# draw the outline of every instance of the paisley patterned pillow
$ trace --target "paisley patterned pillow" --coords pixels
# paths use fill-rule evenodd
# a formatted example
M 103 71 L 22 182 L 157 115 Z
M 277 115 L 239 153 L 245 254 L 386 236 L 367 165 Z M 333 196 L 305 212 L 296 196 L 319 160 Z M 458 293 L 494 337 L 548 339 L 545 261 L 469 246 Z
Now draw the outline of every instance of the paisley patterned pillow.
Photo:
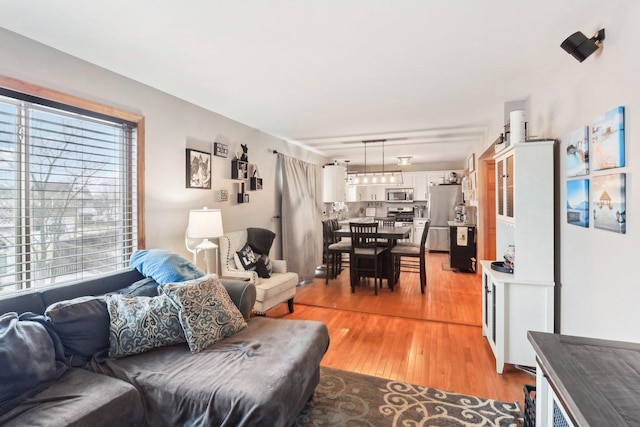
M 213 344 L 244 329 L 247 325 L 242 315 L 229 296 L 226 290 L 214 274 L 203 278 L 178 283 L 164 284 L 159 287 L 160 292 L 168 296 L 179 308 L 181 321 L 191 352 L 196 353 L 201 352 Z
M 185 343 L 186 339 L 178 315 L 178 311 L 168 297 L 164 295 L 153 297 L 114 294 L 105 296 L 110 318 L 109 345 L 109 357 L 115 358 L 144 352 L 156 347 Z

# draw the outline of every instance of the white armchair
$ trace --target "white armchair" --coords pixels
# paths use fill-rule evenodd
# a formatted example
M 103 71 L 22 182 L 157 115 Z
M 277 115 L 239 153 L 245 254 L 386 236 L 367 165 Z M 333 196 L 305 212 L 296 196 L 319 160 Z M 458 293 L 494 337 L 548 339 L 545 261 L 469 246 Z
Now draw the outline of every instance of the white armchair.
M 296 287 L 299 281 L 298 274 L 294 272 L 287 272 L 286 260 L 271 260 L 273 270 L 269 278 L 260 278 L 256 271 L 247 271 L 236 265 L 235 254 L 243 248 L 247 241 L 247 230 L 226 233 L 219 238 L 221 265 L 221 277 L 235 278 L 248 281 L 256 286 L 256 300 L 253 311 L 259 314 L 263 314 L 270 309 L 281 303 L 287 302 L 290 314 L 294 311 L 293 302 L 296 291 Z

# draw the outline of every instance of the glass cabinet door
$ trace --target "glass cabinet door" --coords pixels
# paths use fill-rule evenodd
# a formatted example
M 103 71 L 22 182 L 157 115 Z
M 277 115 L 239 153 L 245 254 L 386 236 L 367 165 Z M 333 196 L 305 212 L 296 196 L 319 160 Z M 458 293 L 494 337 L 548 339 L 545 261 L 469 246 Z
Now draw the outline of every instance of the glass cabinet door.
M 506 176 L 504 181 L 506 186 L 505 191 L 505 216 L 512 218 L 514 217 L 514 159 L 515 161 L 513 154 L 505 158 Z
M 503 216 L 504 214 L 504 168 L 504 162 L 501 160 L 496 162 L 496 181 L 497 191 L 496 195 L 497 211 L 497 216 Z

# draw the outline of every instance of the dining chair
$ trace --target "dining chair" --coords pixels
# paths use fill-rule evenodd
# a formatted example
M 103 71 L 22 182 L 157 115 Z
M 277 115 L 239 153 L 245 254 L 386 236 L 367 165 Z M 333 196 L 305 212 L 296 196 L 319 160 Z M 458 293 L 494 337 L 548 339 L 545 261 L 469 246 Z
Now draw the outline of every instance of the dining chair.
M 384 246 L 380 246 L 377 239 L 378 235 L 378 222 L 371 223 L 350 223 L 351 246 L 350 261 L 350 281 L 352 292 L 355 292 L 355 287 L 361 277 L 371 277 L 372 273 L 374 280 L 374 290 L 376 296 L 378 293 L 378 280 L 382 288 L 382 282 L 383 264 L 388 248 Z
M 322 220 L 323 230 L 323 245 L 326 267 L 325 284 L 328 284 L 329 279 L 335 279 L 341 272 L 343 265 L 343 255 L 351 252 L 351 241 L 340 241 L 335 235 L 334 231 L 339 228 L 338 221 L 333 219 Z
M 419 245 L 416 244 L 403 242 L 396 244 L 391 250 L 391 254 L 393 258 L 393 265 L 403 271 L 408 271 L 419 272 L 420 276 L 420 285 L 421 293 L 424 293 L 427 282 L 426 271 L 426 242 L 429 229 L 430 221 L 426 221 Z M 418 265 L 416 266 L 403 262 L 403 258 L 418 258 Z

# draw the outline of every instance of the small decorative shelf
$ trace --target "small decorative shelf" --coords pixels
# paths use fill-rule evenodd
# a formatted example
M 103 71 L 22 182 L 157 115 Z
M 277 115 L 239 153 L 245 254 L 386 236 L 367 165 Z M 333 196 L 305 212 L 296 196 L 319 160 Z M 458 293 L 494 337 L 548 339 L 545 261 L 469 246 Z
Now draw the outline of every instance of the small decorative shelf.
M 262 190 L 263 188 L 263 182 L 262 178 L 256 177 L 251 177 L 250 180 L 250 185 L 249 189 L 252 190 Z
M 236 159 L 232 159 L 232 168 L 231 173 L 232 175 L 232 179 L 239 179 L 246 180 L 248 177 L 248 162 Z

